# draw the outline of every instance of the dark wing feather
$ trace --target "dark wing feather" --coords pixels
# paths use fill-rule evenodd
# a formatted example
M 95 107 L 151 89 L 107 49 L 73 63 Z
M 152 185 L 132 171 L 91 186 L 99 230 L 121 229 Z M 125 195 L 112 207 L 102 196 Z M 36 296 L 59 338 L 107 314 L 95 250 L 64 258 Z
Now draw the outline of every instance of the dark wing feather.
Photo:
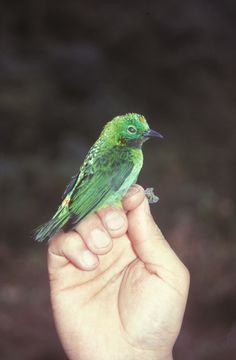
M 83 165 L 81 167 L 79 172 L 73 176 L 72 177 L 70 181 L 66 187 L 64 192 L 62 196 L 62 201 L 66 197 L 68 193 L 70 193 L 75 186 L 78 187 L 82 181 L 83 181 L 89 177 L 93 174 L 93 170 L 92 161 L 94 157 L 94 155 L 99 149 L 100 139 L 98 139 L 96 143 L 95 143 L 93 147 L 91 147 L 88 153 L 85 158 Z
M 123 160 L 123 159 L 118 160 L 113 157 L 110 161 L 109 166 L 100 166 L 100 161 L 103 161 L 102 157 L 93 163 L 98 170 L 91 175 L 91 173 L 89 179 L 82 179 L 73 191 L 70 202 L 69 208 L 71 217 L 65 228 L 66 230 L 70 229 L 88 215 L 107 203 L 113 194 L 117 192 L 120 189 L 124 182 L 130 174 L 134 166 L 133 162 L 127 159 Z
M 64 192 L 62 196 L 62 200 L 64 200 L 68 193 L 72 190 L 76 183 L 79 175 L 79 173 L 78 173 L 73 176 L 72 177 L 70 181 L 66 187 Z

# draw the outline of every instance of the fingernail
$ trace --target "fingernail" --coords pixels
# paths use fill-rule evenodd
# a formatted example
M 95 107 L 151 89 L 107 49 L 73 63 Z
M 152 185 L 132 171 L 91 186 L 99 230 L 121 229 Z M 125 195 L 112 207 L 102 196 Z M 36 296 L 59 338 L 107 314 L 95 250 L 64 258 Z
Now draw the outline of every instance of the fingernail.
M 88 250 L 87 250 L 83 252 L 82 256 L 82 260 L 84 264 L 88 266 L 92 266 L 96 264 L 98 261 L 96 257 Z
M 105 217 L 105 221 L 106 225 L 109 230 L 117 230 L 124 226 L 125 222 L 124 223 L 124 219 L 119 213 L 115 212 L 109 212 Z
M 99 229 L 94 229 L 93 231 L 92 229 L 90 236 L 89 241 L 98 249 L 107 247 L 110 243 L 110 237 L 103 231 Z
M 127 198 L 131 197 L 140 191 L 140 187 L 137 185 L 132 185 L 129 189 L 125 196 L 125 198 Z

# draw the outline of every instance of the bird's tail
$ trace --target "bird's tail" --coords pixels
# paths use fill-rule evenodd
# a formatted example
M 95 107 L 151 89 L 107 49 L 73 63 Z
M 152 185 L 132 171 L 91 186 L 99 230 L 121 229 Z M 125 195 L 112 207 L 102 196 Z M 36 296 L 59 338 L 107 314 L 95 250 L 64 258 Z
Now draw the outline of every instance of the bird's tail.
M 48 239 L 48 240 L 53 236 L 60 230 L 62 229 L 69 219 L 69 212 L 64 209 L 63 210 L 59 208 L 59 209 L 52 219 L 50 220 L 46 223 L 38 227 L 35 232 L 34 235 L 35 240 L 41 242 L 46 239 Z

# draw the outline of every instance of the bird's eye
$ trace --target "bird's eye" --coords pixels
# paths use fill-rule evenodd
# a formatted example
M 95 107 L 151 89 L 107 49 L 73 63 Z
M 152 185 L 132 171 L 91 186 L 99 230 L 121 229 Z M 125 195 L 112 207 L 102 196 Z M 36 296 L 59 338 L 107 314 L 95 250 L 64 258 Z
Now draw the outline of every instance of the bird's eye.
M 128 128 L 128 132 L 132 133 L 136 133 L 137 129 L 133 126 L 129 126 Z

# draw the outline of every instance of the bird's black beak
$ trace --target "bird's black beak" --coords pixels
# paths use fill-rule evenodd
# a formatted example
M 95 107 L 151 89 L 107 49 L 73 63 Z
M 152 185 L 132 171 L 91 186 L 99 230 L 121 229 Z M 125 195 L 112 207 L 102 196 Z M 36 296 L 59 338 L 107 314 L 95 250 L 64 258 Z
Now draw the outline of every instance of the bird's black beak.
M 158 137 L 159 138 L 163 139 L 163 136 L 161 134 L 154 130 L 150 129 L 144 133 L 144 138 Z

